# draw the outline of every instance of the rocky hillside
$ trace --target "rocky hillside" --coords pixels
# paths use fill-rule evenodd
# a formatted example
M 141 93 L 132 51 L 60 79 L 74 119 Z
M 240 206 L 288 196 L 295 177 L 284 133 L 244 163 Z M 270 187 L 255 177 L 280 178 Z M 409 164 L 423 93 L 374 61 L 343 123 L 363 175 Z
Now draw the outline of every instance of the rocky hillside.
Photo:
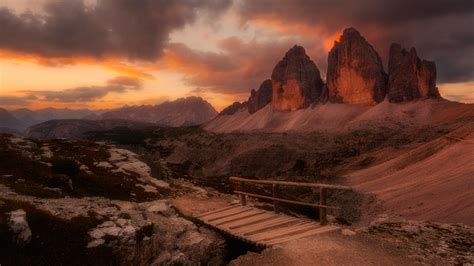
M 182 182 L 178 185 L 171 183 L 157 166 L 150 168 L 138 154 L 116 146 L 86 141 L 56 140 L 52 141 L 39 141 L 8 135 L 0 135 L 0 240 L 2 244 L 0 251 L 0 264 L 5 265 L 54 265 L 58 264 L 81 265 L 176 265 L 203 264 L 222 265 L 226 253 L 223 238 L 216 233 L 194 224 L 179 215 L 170 201 L 171 197 L 185 193 L 199 194 L 203 192 L 189 184 Z
M 181 98 L 174 101 L 169 101 L 156 105 L 150 105 L 126 107 L 110 111 L 98 116 L 92 118 L 96 120 L 109 119 L 121 119 L 156 124 L 162 126 L 170 126 L 174 127 L 199 125 L 212 119 L 217 115 L 217 111 L 206 101 L 200 97 L 188 97 L 186 98 Z
M 30 127 L 25 130 L 25 135 L 32 138 L 45 139 L 53 139 L 58 138 L 75 139 L 84 137 L 87 132 L 103 131 L 115 128 L 134 129 L 150 127 L 153 124 L 125 120 L 113 119 L 107 119 L 95 121 L 94 120 L 72 119 L 66 119 L 64 120 L 52 120 L 35 125 Z
M 266 130 L 270 131 L 281 130 L 315 130 L 321 128 L 331 128 L 335 124 L 343 124 L 367 111 L 372 107 L 384 102 L 397 103 L 409 103 L 418 100 L 441 99 L 436 84 L 436 67 L 435 63 L 418 58 L 416 51 L 413 47 L 409 53 L 398 44 L 391 44 L 388 74 L 384 71 L 382 59 L 377 52 L 355 28 L 347 28 L 335 43 L 328 56 L 327 84 L 323 84 L 318 67 L 314 63 L 306 54 L 304 48 L 296 45 L 290 49 L 275 67 L 271 75 L 271 79 L 264 81 L 258 90 L 252 90 L 248 101 L 241 103 L 237 102 L 222 111 L 219 116 L 204 126 L 206 130 L 222 132 L 228 132 L 236 130 Z M 281 111 L 292 111 L 292 116 Z M 380 117 L 387 115 L 392 118 L 390 114 L 380 113 Z M 373 108 L 377 110 L 384 111 L 384 108 Z M 388 109 L 397 109 L 394 105 Z M 419 108 L 424 109 L 424 103 Z M 407 107 L 400 107 L 401 111 Z M 405 121 L 395 121 L 401 123 Z
M 225 179 L 229 176 L 240 176 L 263 179 L 285 179 L 295 181 L 345 182 L 357 188 L 354 194 L 342 196 L 338 205 L 344 206 L 344 219 L 351 221 L 358 216 L 359 204 L 365 205 L 357 195 L 365 197 L 370 206 L 362 207 L 359 214 L 370 215 L 378 211 L 402 214 L 408 218 L 422 220 L 427 218 L 442 222 L 459 222 L 472 225 L 472 207 L 474 203 L 472 188 L 468 185 L 472 176 L 472 134 L 474 126 L 474 110 L 471 106 L 435 100 L 406 103 L 402 105 L 384 102 L 373 107 L 351 106 L 355 108 L 369 108 L 364 112 L 355 117 L 351 116 L 359 109 L 347 110 L 347 121 L 340 124 L 330 124 L 337 110 L 326 105 L 290 112 L 279 112 L 265 108 L 250 116 L 255 118 L 260 112 L 271 111 L 275 114 L 268 114 L 270 121 L 282 121 L 294 113 L 301 113 L 300 120 L 285 125 L 301 124 L 307 127 L 320 124 L 333 126 L 316 130 L 290 130 L 272 125 L 281 132 L 245 132 L 217 133 L 195 128 L 174 129 L 170 128 L 147 130 L 139 145 L 149 152 L 162 155 L 168 167 L 180 176 L 185 176 L 200 184 L 220 187 L 225 191 L 232 191 Z M 136 132 L 111 132 L 100 132 L 94 137 L 99 140 L 121 139 L 117 135 L 137 135 Z M 288 189 L 286 197 L 310 200 L 314 192 Z M 334 103 L 333 107 L 345 109 L 347 105 Z M 317 110 L 323 114 L 310 113 L 305 117 L 305 111 Z M 395 119 L 389 128 L 387 121 L 390 117 Z M 249 125 L 253 120 L 246 120 L 241 126 Z M 326 120 L 305 120 L 309 117 Z M 346 130 L 337 130 L 347 124 Z M 396 121 L 407 121 L 403 125 Z
M 464 119 L 472 122 L 474 118 L 474 105 L 451 102 L 440 99 L 428 99 L 403 103 L 392 103 L 385 101 L 374 106 L 367 106 L 329 103 L 317 105 L 311 108 L 302 109 L 289 112 L 281 112 L 268 105 L 257 112 L 252 114 L 241 108 L 231 115 L 220 115 L 210 122 L 201 127 L 207 131 L 225 133 L 234 132 L 287 132 L 291 131 L 304 132 L 316 131 L 331 132 L 348 132 L 360 129 L 390 128 L 417 127 L 447 123 Z

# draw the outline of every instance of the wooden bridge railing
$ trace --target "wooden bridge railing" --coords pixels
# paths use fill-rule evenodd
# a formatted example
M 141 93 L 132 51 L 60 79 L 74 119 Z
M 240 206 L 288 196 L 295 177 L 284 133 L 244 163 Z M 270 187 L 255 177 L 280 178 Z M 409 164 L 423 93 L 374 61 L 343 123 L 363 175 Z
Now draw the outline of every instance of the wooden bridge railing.
M 246 196 L 264 199 L 273 200 L 274 212 L 279 213 L 278 202 L 281 202 L 312 207 L 319 208 L 320 224 L 324 226 L 327 222 L 327 209 L 341 209 L 338 207 L 330 206 L 326 205 L 327 193 L 327 189 L 342 190 L 351 190 L 352 188 L 347 186 L 315 183 L 292 182 L 288 181 L 260 180 L 247 179 L 239 177 L 229 177 L 230 182 L 239 183 L 239 190 L 234 190 L 235 193 L 240 195 L 240 202 L 244 207 L 246 204 Z M 320 199 L 319 204 L 314 203 L 310 203 L 286 199 L 278 198 L 279 191 L 281 186 L 291 186 L 313 188 L 319 188 L 320 192 Z M 263 195 L 250 193 L 243 191 L 245 187 L 245 183 L 250 183 L 260 185 L 272 185 L 272 196 Z

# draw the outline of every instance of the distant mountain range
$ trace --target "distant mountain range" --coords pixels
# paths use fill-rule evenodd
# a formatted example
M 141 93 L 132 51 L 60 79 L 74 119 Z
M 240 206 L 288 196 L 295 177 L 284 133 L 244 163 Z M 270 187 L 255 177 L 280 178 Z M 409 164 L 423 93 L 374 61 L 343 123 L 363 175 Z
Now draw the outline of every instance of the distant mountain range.
M 188 97 L 186 98 L 182 98 L 172 101 L 167 101 L 158 105 L 148 105 L 125 107 L 118 109 L 109 111 L 99 115 L 92 115 L 85 118 L 94 120 L 109 119 L 120 119 L 157 124 L 157 125 L 174 127 L 198 125 L 209 121 L 215 117 L 218 113 L 210 103 L 200 97 Z
M 8 132 L 9 130 L 20 131 L 24 130 L 30 126 L 47 121 L 57 119 L 81 119 L 87 116 L 100 114 L 104 112 L 103 110 L 76 109 L 71 109 L 47 108 L 35 110 L 32 110 L 24 108 L 12 110 L 7 111 L 6 109 L 0 108 L 0 127 L 2 132 Z
M 48 123 L 49 126 L 56 125 L 60 125 L 64 123 L 72 123 L 77 126 L 81 123 L 81 120 L 119 120 L 155 124 L 155 125 L 175 127 L 199 125 L 212 119 L 218 114 L 211 104 L 200 97 L 189 97 L 177 99 L 173 101 L 169 101 L 156 105 L 129 106 L 111 110 L 68 109 L 48 108 L 36 110 L 32 110 L 24 108 L 13 110 L 7 110 L 0 107 L 0 132 L 11 133 L 19 133 L 30 127 L 47 121 L 56 120 L 69 120 L 62 123 Z M 92 125 L 91 123 L 83 122 L 85 129 Z M 96 125 L 91 128 L 97 129 Z M 38 128 L 47 128 L 47 126 Z

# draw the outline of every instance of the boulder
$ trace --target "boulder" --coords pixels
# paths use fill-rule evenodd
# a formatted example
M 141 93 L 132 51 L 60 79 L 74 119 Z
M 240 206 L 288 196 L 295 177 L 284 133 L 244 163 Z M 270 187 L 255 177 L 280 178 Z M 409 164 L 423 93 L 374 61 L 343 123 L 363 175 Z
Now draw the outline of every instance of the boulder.
M 10 216 L 9 223 L 11 232 L 12 230 L 13 236 L 13 240 L 18 246 L 22 247 L 26 245 L 31 241 L 32 233 L 28 223 L 26 219 L 26 212 L 22 209 L 21 209 L 14 211 L 10 212 Z
M 343 34 L 340 38 L 339 42 L 336 41 L 328 56 L 327 86 L 330 101 L 334 102 L 351 104 L 366 105 L 374 105 L 384 100 L 386 89 L 386 82 L 387 76 L 383 68 L 382 60 L 375 50 L 355 28 L 349 28 L 344 30 Z
M 267 105 L 268 104 L 272 101 L 272 82 L 269 78 L 262 83 L 257 91 L 253 90 L 252 89 L 251 94 L 248 100 L 248 110 L 251 114 L 256 112 Z
M 307 56 L 304 48 L 296 45 L 286 53 L 284 57 L 275 67 L 271 75 L 272 85 L 272 105 L 277 110 L 295 110 L 308 107 L 313 103 L 319 102 L 322 98 L 324 94 L 324 84 L 320 76 L 320 71 L 312 60 Z
M 434 62 L 422 60 L 417 56 L 416 48 L 412 48 L 408 51 L 402 48 L 400 44 L 393 43 L 390 48 L 389 61 L 388 101 L 393 102 L 399 102 L 410 101 L 421 98 L 439 98 L 440 96 L 436 84 L 436 66 Z

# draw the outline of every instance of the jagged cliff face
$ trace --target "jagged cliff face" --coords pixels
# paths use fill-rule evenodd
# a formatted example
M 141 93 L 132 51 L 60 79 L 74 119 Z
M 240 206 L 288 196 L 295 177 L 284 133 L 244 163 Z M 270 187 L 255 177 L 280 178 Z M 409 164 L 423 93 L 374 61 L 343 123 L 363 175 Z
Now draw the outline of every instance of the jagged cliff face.
M 256 112 L 268 104 L 272 101 L 272 82 L 269 78 L 268 80 L 266 80 L 262 83 L 257 91 L 253 90 L 252 89 L 251 94 L 248 100 L 248 109 L 249 113 L 254 113 Z
M 381 59 L 373 47 L 362 37 L 358 31 L 353 28 L 345 29 L 339 41 L 335 43 L 328 56 L 327 86 L 330 100 L 334 102 L 364 105 L 373 105 L 384 100 L 385 94 L 386 78 Z
M 390 48 L 389 65 L 388 98 L 390 102 L 401 102 L 414 100 L 420 98 L 436 98 L 440 97 L 436 84 L 436 67 L 434 61 L 420 60 L 414 47 L 408 51 L 402 48 L 400 44 L 393 43 Z
M 278 63 L 274 69 L 271 77 L 272 85 L 272 105 L 277 110 L 295 110 L 308 107 L 311 104 L 320 100 L 323 95 L 324 85 L 317 67 L 311 59 L 307 56 L 303 47 L 296 45 L 286 53 L 284 58 Z
M 273 109 L 281 111 L 295 110 L 309 107 L 312 103 L 324 103 L 328 101 L 336 103 L 342 103 L 354 105 L 371 106 L 380 103 L 386 98 L 391 102 L 399 102 L 410 101 L 422 98 L 441 98 L 436 85 L 436 66 L 434 62 L 419 59 L 415 49 L 407 51 L 398 44 L 391 45 L 389 60 L 389 73 L 385 73 L 381 58 L 376 51 L 355 28 L 347 28 L 343 33 L 339 41 L 335 43 L 328 56 L 327 85 L 322 82 L 319 70 L 313 61 L 307 56 L 303 47 L 296 45 L 289 50 L 284 57 L 275 67 L 271 76 L 271 80 L 265 80 L 260 86 L 258 90 L 252 90 L 248 101 L 243 103 L 235 103 L 222 111 L 222 115 L 231 115 L 242 109 L 247 109 L 251 115 L 271 103 Z

